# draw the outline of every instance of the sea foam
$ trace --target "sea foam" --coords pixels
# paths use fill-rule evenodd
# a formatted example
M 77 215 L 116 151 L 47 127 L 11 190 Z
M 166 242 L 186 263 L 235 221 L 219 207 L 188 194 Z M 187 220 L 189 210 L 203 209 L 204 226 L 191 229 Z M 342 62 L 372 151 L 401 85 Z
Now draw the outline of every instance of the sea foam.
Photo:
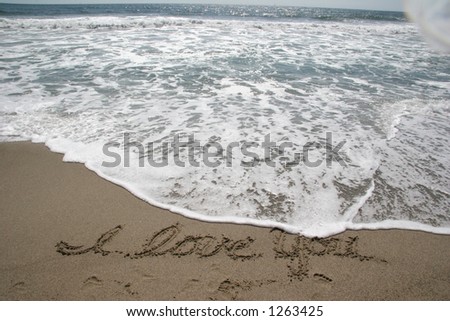
M 405 228 L 450 234 L 448 114 L 449 57 L 431 50 L 421 39 L 414 26 L 406 22 L 354 21 L 306 21 L 188 18 L 147 16 L 49 17 L 47 18 L 0 18 L 2 56 L 0 60 L 2 91 L 0 98 L 0 136 L 3 141 L 26 140 L 45 143 L 53 151 L 65 154 L 64 161 L 82 163 L 102 177 L 125 188 L 138 197 L 152 204 L 189 217 L 215 222 L 234 222 L 273 227 L 310 236 L 325 236 L 351 229 Z M 231 155 L 219 154 L 212 158 L 220 166 L 207 166 L 198 150 L 192 155 L 200 166 L 190 166 L 187 146 L 178 156 L 187 166 L 176 165 L 174 148 L 168 147 L 168 165 L 161 168 L 148 165 L 149 144 L 153 144 L 155 161 L 163 161 L 163 143 L 171 144 L 177 135 L 185 143 L 193 136 L 202 145 L 238 146 Z M 274 166 L 270 166 L 262 145 L 268 135 L 275 144 L 290 143 L 289 148 L 270 151 Z M 134 145 L 141 144 L 145 149 L 143 155 L 135 145 L 129 152 L 129 167 L 124 164 L 126 134 Z M 121 156 L 119 166 L 105 166 L 112 158 L 105 153 L 105 144 L 111 144 L 109 151 Z M 342 159 L 330 158 L 329 151 L 340 145 L 338 152 Z M 253 157 L 244 156 L 241 148 L 248 143 Z M 301 159 L 294 167 L 285 165 L 299 154 Z

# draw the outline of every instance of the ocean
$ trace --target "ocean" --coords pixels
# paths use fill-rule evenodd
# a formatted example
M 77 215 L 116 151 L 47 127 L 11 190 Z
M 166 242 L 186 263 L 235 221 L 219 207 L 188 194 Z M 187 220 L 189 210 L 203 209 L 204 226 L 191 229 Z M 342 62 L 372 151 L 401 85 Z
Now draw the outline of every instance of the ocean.
M 82 163 L 100 176 L 125 188 L 138 197 L 152 204 L 192 218 L 214 222 L 232 222 L 279 228 L 289 232 L 321 237 L 339 233 L 347 229 L 409 229 L 450 234 L 450 56 L 434 49 L 424 41 L 417 27 L 398 12 L 266 6 L 176 5 L 0 5 L 0 141 L 31 141 L 45 144 L 54 152 L 64 153 L 64 161 Z

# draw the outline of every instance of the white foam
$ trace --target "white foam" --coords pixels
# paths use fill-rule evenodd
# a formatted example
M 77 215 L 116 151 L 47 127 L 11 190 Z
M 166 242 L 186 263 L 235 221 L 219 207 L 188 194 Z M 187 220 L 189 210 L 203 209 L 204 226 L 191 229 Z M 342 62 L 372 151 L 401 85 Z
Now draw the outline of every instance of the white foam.
M 0 57 L 1 80 L 6 84 L 0 98 L 0 135 L 3 140 L 29 139 L 35 142 L 45 142 L 51 150 L 65 154 L 64 161 L 82 163 L 102 177 L 122 186 L 143 200 L 189 217 L 215 222 L 232 222 L 274 227 L 310 236 L 324 236 L 363 226 L 389 226 L 378 222 L 378 209 L 367 206 L 374 197 L 379 197 L 378 172 L 382 172 L 399 182 L 419 181 L 413 174 L 402 181 L 398 170 L 403 164 L 402 153 L 395 153 L 397 145 L 420 148 L 406 141 L 398 130 L 409 121 L 406 116 L 416 115 L 410 106 L 424 106 L 420 98 L 410 98 L 431 84 L 417 80 L 412 85 L 388 78 L 387 69 L 404 76 L 413 68 L 431 79 L 443 71 L 416 64 L 418 55 L 423 59 L 438 59 L 417 38 L 410 24 L 293 23 L 259 22 L 257 29 L 254 21 L 209 20 L 151 17 L 88 17 L 52 19 L 0 19 L 0 27 L 6 42 L 19 41 L 4 48 L 4 56 Z M 130 139 L 141 144 L 171 142 L 175 134 L 183 134 L 183 141 L 191 134 L 204 145 L 211 139 L 225 147 L 234 142 L 262 142 L 268 133 L 274 143 L 293 142 L 283 156 L 293 160 L 307 142 L 321 144 L 309 151 L 310 161 L 323 160 L 320 166 L 307 166 L 303 162 L 291 169 L 284 168 L 278 159 L 274 169 L 264 163 L 264 151 L 256 149 L 259 165 L 250 169 L 239 165 L 248 159 L 236 148 L 233 154 L 233 167 L 225 167 L 225 158 L 218 158 L 223 164 L 216 168 L 175 165 L 173 157 L 165 168 L 138 167 L 140 160 L 137 153 L 131 152 L 130 166 L 105 167 L 101 164 L 112 159 L 103 153 L 104 143 L 116 142 L 121 145 L 113 151 L 123 155 L 123 133 L 130 133 Z M 343 166 L 335 160 L 331 166 L 326 165 L 326 132 L 333 134 L 333 146 L 345 142 L 340 150 L 347 165 Z M 431 153 L 437 160 L 435 172 L 441 177 L 435 193 L 445 192 L 445 175 L 438 168 L 448 154 L 446 149 L 442 156 Z M 446 105 L 449 100 L 440 84 L 429 90 Z M 432 134 L 440 130 L 445 115 L 431 125 L 432 131 L 423 136 L 435 144 Z M 421 113 L 410 125 L 419 128 Z M 436 218 L 444 210 L 436 206 Z M 400 214 L 394 225 L 405 220 Z M 420 182 L 431 188 L 428 179 Z M 419 199 L 405 194 L 404 199 Z M 442 113 L 440 108 L 429 113 Z

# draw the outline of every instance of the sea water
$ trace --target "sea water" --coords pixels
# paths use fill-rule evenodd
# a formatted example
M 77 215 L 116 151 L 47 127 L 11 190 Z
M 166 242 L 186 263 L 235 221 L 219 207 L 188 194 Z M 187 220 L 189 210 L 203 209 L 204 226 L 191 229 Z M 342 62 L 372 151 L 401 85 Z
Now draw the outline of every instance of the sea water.
M 102 177 L 124 187 L 143 200 L 186 216 L 214 222 L 233 222 L 275 227 L 309 236 L 326 236 L 350 229 L 404 228 L 450 234 L 450 55 L 433 50 L 422 38 L 415 25 L 407 21 L 402 13 L 392 12 L 286 7 L 197 5 L 97 5 L 41 6 L 0 4 L 0 140 L 5 141 L 28 140 L 45 143 L 52 151 L 64 153 L 64 161 L 83 163 Z

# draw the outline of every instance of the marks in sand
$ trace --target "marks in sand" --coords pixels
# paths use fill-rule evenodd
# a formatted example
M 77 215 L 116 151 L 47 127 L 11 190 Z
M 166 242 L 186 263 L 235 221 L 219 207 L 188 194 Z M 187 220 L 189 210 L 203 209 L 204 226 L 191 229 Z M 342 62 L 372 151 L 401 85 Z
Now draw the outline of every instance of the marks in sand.
M 104 255 L 117 254 L 129 259 L 141 259 L 147 257 L 155 257 L 169 255 L 177 257 L 182 257 L 194 255 L 200 258 L 205 258 L 215 256 L 222 252 L 226 254 L 230 259 L 245 261 L 259 258 L 262 254 L 255 253 L 250 251 L 250 247 L 255 240 L 250 237 L 244 239 L 234 240 L 225 236 L 217 237 L 210 235 L 193 235 L 181 236 L 182 229 L 178 223 L 165 228 L 155 233 L 145 241 L 140 250 L 126 253 L 118 250 L 105 250 L 104 246 L 112 240 L 119 232 L 123 230 L 123 226 L 120 225 L 102 234 L 92 246 L 73 246 L 63 241 L 56 243 L 56 249 L 60 254 L 69 256 L 91 253 Z
M 252 247 L 256 240 L 250 236 L 236 240 L 223 235 L 219 237 L 210 234 L 184 235 L 181 224 L 174 224 L 155 232 L 143 242 L 139 249 L 132 251 L 105 249 L 106 245 L 111 246 L 115 237 L 124 230 L 123 226 L 119 225 L 103 233 L 92 246 L 74 246 L 62 241 L 56 244 L 57 253 L 68 256 L 92 253 L 103 256 L 118 255 L 123 258 L 133 260 L 156 257 L 169 256 L 181 258 L 191 256 L 201 259 L 209 258 L 220 254 L 225 255 L 234 261 L 254 261 L 262 258 L 263 254 L 258 252 Z M 311 259 L 330 256 L 365 262 L 387 263 L 385 260 L 360 253 L 358 237 L 307 238 L 302 236 L 288 234 L 279 230 L 272 230 L 270 234 L 273 239 L 273 251 L 275 258 L 285 260 L 289 279 L 299 281 L 310 278 L 315 281 L 329 284 L 333 284 L 333 278 L 320 271 L 312 271 Z M 237 283 L 226 279 L 219 287 L 218 291 L 224 293 L 228 291 L 233 299 L 236 288 L 241 291 L 258 281 L 245 281 Z M 92 285 L 98 283 L 94 277 L 85 281 Z
M 359 252 L 359 237 L 354 237 L 340 238 L 336 237 L 322 238 L 308 238 L 301 236 L 293 236 L 279 230 L 272 230 L 274 247 L 275 258 L 287 260 L 288 274 L 291 280 L 297 280 L 301 281 L 312 276 L 314 280 L 330 283 L 334 282 L 332 278 L 321 273 L 313 273 L 311 276 L 311 266 L 310 261 L 312 257 L 332 256 L 351 259 L 359 261 L 368 261 L 382 263 L 388 263 L 383 259 L 377 258 L 373 256 L 364 255 Z
M 221 295 L 217 298 L 210 298 L 213 300 L 219 299 L 220 300 L 238 300 L 242 292 L 249 292 L 255 288 L 259 288 L 263 286 L 269 285 L 276 282 L 276 280 L 237 280 L 227 279 L 222 281 L 219 286 L 217 290 Z
M 83 282 L 84 288 L 92 288 L 99 287 L 103 286 L 103 281 L 96 277 L 96 276 L 92 276 L 88 278 Z
M 334 281 L 333 280 L 325 275 L 323 274 L 318 273 L 314 273 L 313 278 L 316 280 L 321 281 L 326 283 L 330 283 Z
M 135 290 L 133 288 L 132 283 L 115 279 L 113 280 L 104 280 L 94 275 L 89 277 L 83 282 L 82 289 L 84 291 L 87 293 L 93 293 L 97 291 L 105 291 L 113 293 L 118 297 L 125 297 L 134 296 L 140 294 Z
M 30 293 L 27 285 L 25 282 L 21 281 L 20 281 L 15 283 L 9 288 L 10 292 L 15 296 L 23 297 Z
M 61 241 L 56 244 L 57 252 L 63 255 L 78 255 L 85 254 L 91 252 L 105 256 L 111 254 L 111 251 L 104 250 L 103 247 L 114 238 L 114 237 L 124 228 L 120 225 L 109 230 L 101 235 L 97 240 L 94 245 L 90 247 L 80 246 L 72 246 L 65 242 Z M 119 251 L 115 251 L 116 253 L 120 253 Z

